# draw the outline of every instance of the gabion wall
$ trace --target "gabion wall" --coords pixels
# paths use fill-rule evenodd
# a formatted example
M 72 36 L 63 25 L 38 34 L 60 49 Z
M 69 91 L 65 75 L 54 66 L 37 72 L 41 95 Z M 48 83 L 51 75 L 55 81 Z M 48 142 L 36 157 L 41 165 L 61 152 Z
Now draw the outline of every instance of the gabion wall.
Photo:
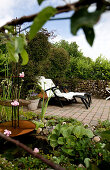
M 88 92 L 92 94 L 92 96 L 100 98 L 106 98 L 108 94 L 107 95 L 106 87 L 108 86 L 108 82 L 105 80 L 80 80 L 77 85 L 75 89 L 75 91 L 83 92 L 82 91 Z
M 104 99 L 108 96 L 108 92 L 106 91 L 106 87 L 108 87 L 108 85 L 110 82 L 110 81 L 102 80 L 84 80 L 72 79 L 66 82 L 62 82 L 64 83 L 58 82 L 57 86 L 58 84 L 61 87 L 62 86 L 66 88 L 68 88 L 69 91 L 85 92 L 87 92 L 91 94 L 93 94 L 91 95 L 98 98 L 102 98 Z

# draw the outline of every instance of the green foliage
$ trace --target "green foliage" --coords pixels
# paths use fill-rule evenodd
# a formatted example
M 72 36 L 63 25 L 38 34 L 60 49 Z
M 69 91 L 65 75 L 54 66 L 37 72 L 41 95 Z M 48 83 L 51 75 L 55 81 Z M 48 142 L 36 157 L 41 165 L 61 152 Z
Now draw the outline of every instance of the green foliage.
M 38 33 L 37 34 L 34 39 L 33 38 L 30 42 L 29 40 L 28 33 L 26 37 L 27 37 L 28 44 L 26 49 L 29 56 L 29 61 L 26 67 L 23 66 L 22 68 L 25 73 L 25 80 L 23 86 L 22 96 L 25 97 L 29 94 L 28 93 L 29 90 L 34 88 L 37 84 L 36 85 L 37 80 L 36 78 L 38 75 L 45 74 L 46 71 L 48 66 L 48 61 L 50 49 L 50 43 L 48 41 L 48 37 L 49 35 L 47 31 L 43 31 Z
M 38 0 L 38 4 L 40 5 L 44 0 Z
M 0 105 L 0 122 L 5 121 L 11 121 L 12 113 L 12 108 L 10 107 Z
M 66 74 L 66 79 L 71 78 L 84 79 L 86 80 L 91 79 L 96 80 L 100 79 L 101 80 L 105 80 L 110 79 L 110 61 L 109 61 L 105 58 L 101 56 L 100 56 L 94 61 L 90 58 L 89 57 L 85 57 L 81 51 L 81 50 L 78 49 L 78 45 L 74 42 L 73 42 L 69 44 L 67 41 L 63 40 L 54 44 L 55 47 L 60 48 L 64 48 L 68 53 L 70 58 L 69 65 L 69 66 L 65 74 Z
M 8 40 L 6 44 L 8 52 L 8 60 L 9 62 L 13 62 L 17 63 L 19 60 L 19 56 L 21 53 L 22 61 L 22 65 L 26 65 L 28 62 L 28 55 L 24 47 L 25 47 L 26 43 L 25 36 L 23 35 L 18 36 L 20 37 L 10 37 L 10 38 L 9 42 Z
M 50 6 L 49 6 L 45 8 L 40 12 L 39 13 L 34 20 L 32 25 L 31 26 L 29 37 L 31 41 L 35 36 L 36 34 L 42 27 L 46 22 L 48 20 L 50 20 L 48 19 L 56 13 L 56 9 Z
M 72 77 L 82 79 L 92 79 L 94 71 L 93 68 L 94 61 L 93 63 L 92 59 L 84 57 L 80 57 L 82 58 L 71 58 L 70 63 L 70 67 L 68 71 L 69 78 L 70 77 Z
M 92 46 L 95 35 L 93 28 L 93 27 L 98 21 L 102 12 L 101 10 L 97 10 L 94 12 L 89 13 L 87 9 L 88 8 L 82 8 L 75 12 L 71 18 L 71 31 L 73 35 L 76 35 L 77 31 L 81 28 L 82 28 L 85 34 L 86 38 L 86 39 L 91 46 Z
M 72 32 L 75 36 L 79 28 L 83 27 L 84 26 L 90 27 L 92 28 L 94 24 L 96 24 L 99 19 L 101 12 L 102 11 L 98 11 L 98 10 L 94 12 L 89 13 L 87 10 L 87 8 L 84 8 L 80 9 L 74 13 L 71 19 L 72 23 L 71 27 L 72 25 Z
M 36 139 L 36 138 L 35 134 L 33 134 L 27 135 L 21 138 L 22 137 L 18 138 L 27 144 L 31 146 L 31 148 L 35 148 L 36 146 L 41 149 L 40 150 L 40 154 L 46 158 L 53 161 L 68 170 L 80 169 L 79 168 L 79 164 L 85 167 L 82 169 L 92 169 L 94 170 L 99 168 L 100 169 L 104 168 L 109 169 L 110 161 L 110 150 L 109 152 L 110 147 L 109 146 L 106 138 L 100 140 L 102 141 L 98 142 L 94 142 L 92 138 L 93 137 L 93 133 L 88 129 L 84 128 L 81 124 L 82 123 L 74 120 L 75 119 L 58 118 L 54 117 L 50 117 L 46 120 L 48 121 L 49 119 L 50 123 L 50 127 L 53 123 L 53 122 L 55 118 L 55 124 L 59 122 L 62 122 L 58 124 L 57 124 L 55 128 L 49 136 L 49 140 L 52 147 L 56 147 L 55 148 L 52 152 L 52 149 L 46 141 L 40 139 L 40 140 Z M 22 169 L 46 169 L 49 167 L 36 158 L 33 158 L 30 156 L 23 150 L 18 147 L 12 145 L 9 147 L 11 148 L 6 147 L 6 148 L 2 156 L 6 158 L 0 159 L 0 162 L 2 159 L 3 163 L 4 164 L 0 164 L 1 167 L 5 169 L 5 163 L 7 166 L 7 170 L 9 166 L 12 170 L 11 163 L 15 170 Z M 43 129 L 44 124 L 40 121 L 36 121 L 37 128 L 42 127 Z M 109 126 L 108 122 L 104 121 L 106 122 L 101 122 L 103 126 L 104 128 L 104 126 L 108 127 Z M 8 142 L 4 142 L 3 146 L 6 145 L 7 146 Z M 1 143 L 1 147 L 2 145 L 2 141 Z
M 33 120 L 32 122 L 36 125 L 35 131 L 36 130 L 39 128 L 43 128 L 44 127 L 44 123 L 41 121 L 37 121 Z
M 94 70 L 94 74 L 93 79 L 107 80 L 108 79 L 109 81 L 110 77 L 110 61 L 108 61 L 105 57 L 99 56 L 96 60 L 93 68 Z
M 59 145 L 64 145 L 61 148 L 63 151 L 64 152 L 70 155 L 74 155 L 73 151 L 76 144 L 77 141 L 78 143 L 78 140 L 83 140 L 83 138 L 88 137 L 88 138 L 92 138 L 93 136 L 93 134 L 91 130 L 87 129 L 86 129 L 82 126 L 75 126 L 71 124 L 67 124 L 61 125 L 62 124 L 57 124 L 55 128 L 52 132 L 48 138 L 49 142 L 50 140 L 50 145 L 54 148 Z
M 43 94 L 43 99 L 42 106 L 41 113 L 40 117 L 43 122 L 44 118 L 47 108 L 49 101 L 51 97 L 50 95 L 47 100 L 46 102 L 44 99 L 44 91 Z
M 36 117 L 36 113 L 30 111 L 26 112 L 23 111 L 23 108 L 21 108 L 20 111 L 19 115 L 20 113 L 20 119 L 23 120 L 32 120 Z
M 105 142 L 105 149 L 107 149 L 110 153 L 110 121 L 108 120 L 104 120 L 106 121 L 101 122 L 103 121 L 99 121 L 97 127 L 95 131 L 96 135 L 102 136 L 101 137 L 101 139 L 104 144 Z
M 99 132 L 100 136 L 104 139 L 106 139 L 109 143 L 110 141 L 110 130 L 106 130 L 106 131 Z
M 108 143 L 107 144 L 99 142 L 100 143 L 96 143 L 90 138 L 93 138 L 93 133 L 91 130 L 87 129 L 82 126 L 77 126 L 70 124 L 66 123 L 65 125 L 57 124 L 55 128 L 49 136 L 48 139 L 50 141 L 50 145 L 54 148 L 55 148 L 54 153 L 55 157 L 56 155 L 58 159 L 55 161 L 59 161 L 60 163 L 62 155 L 67 156 L 68 156 L 69 159 L 71 163 L 72 160 L 72 163 L 85 163 L 86 167 L 86 168 L 90 168 L 90 169 L 94 167 L 96 169 L 97 169 L 96 165 L 99 166 L 105 162 L 106 166 L 109 166 L 109 160 L 110 162 L 109 155 L 110 155 Z M 94 164 L 95 162 L 95 166 Z
M 42 163 L 42 161 L 36 158 L 34 158 L 30 156 L 27 157 L 21 157 L 21 158 L 16 160 L 14 163 L 15 163 L 15 167 L 17 168 L 18 166 L 18 169 L 32 169 L 30 170 L 35 169 L 39 169 L 40 166 L 40 169 L 46 169 L 48 166 L 46 164 Z
M 68 53 L 70 57 L 74 57 L 75 58 L 84 56 L 83 55 L 83 53 L 77 49 L 80 47 L 75 43 L 77 42 L 71 42 L 69 45 L 69 42 L 64 40 L 60 40 L 62 41 L 57 42 L 54 44 L 53 45 L 58 48 L 64 48 Z
M 39 31 L 34 38 L 34 40 L 33 38 L 30 42 L 28 39 L 28 33 L 27 36 L 28 43 L 27 47 L 27 51 L 29 55 L 30 60 L 34 60 L 32 61 L 36 62 L 36 63 L 38 67 L 39 62 L 38 64 L 37 62 L 44 60 L 46 60 L 47 56 L 48 57 L 50 49 L 50 42 L 49 44 L 48 39 L 49 35 L 48 32 L 44 32 L 43 29 L 40 33 Z
M 7 160 L 7 159 L 3 157 L 0 155 L 0 170 L 4 170 L 2 169 L 8 170 L 16 168 L 15 167 L 13 163 L 12 165 L 12 162 Z
M 98 122 L 97 129 L 101 129 L 104 128 L 104 130 L 109 130 L 110 128 L 110 121 L 109 120 L 101 121 L 99 120 Z
M 82 28 L 85 34 L 86 38 L 86 39 L 91 46 L 93 45 L 93 42 L 95 37 L 95 33 L 93 28 L 89 27 L 85 27 L 83 26 Z
M 47 73 L 49 77 L 49 78 L 53 78 L 53 79 L 57 78 L 61 78 L 60 79 L 64 77 L 66 72 L 69 65 L 69 57 L 67 51 L 62 48 L 52 48 L 50 53 L 50 57 L 49 59 L 51 64 L 50 65 L 50 69 L 48 73 Z

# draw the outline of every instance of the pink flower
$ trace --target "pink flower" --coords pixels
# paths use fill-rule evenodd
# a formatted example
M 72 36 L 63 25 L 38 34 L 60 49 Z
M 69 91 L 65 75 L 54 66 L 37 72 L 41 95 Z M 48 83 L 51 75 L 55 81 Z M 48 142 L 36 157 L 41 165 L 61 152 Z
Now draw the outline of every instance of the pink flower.
M 12 131 L 10 131 L 6 129 L 5 128 L 4 133 L 6 136 L 10 136 L 11 132 Z
M 24 76 L 24 72 L 23 72 L 19 74 L 19 77 L 23 78 Z
M 38 148 L 34 148 L 34 151 L 32 152 L 39 153 L 39 149 Z
M 20 103 L 15 100 L 14 102 L 11 102 L 11 105 L 14 106 L 18 106 L 19 104 Z

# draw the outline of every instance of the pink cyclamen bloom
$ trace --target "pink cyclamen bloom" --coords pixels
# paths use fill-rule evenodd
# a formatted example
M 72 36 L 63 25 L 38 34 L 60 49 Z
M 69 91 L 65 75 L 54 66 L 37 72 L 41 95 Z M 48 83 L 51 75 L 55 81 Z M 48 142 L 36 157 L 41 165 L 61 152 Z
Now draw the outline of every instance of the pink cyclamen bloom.
M 4 133 L 6 136 L 10 136 L 11 132 L 12 131 L 10 131 L 6 129 L 5 128 Z
M 11 105 L 14 106 L 18 106 L 19 104 L 20 103 L 15 100 L 14 102 L 11 102 Z
M 19 74 L 19 77 L 23 78 L 24 76 L 24 72 L 23 72 Z
M 34 152 L 37 153 L 39 153 L 39 149 L 38 148 L 34 148 Z

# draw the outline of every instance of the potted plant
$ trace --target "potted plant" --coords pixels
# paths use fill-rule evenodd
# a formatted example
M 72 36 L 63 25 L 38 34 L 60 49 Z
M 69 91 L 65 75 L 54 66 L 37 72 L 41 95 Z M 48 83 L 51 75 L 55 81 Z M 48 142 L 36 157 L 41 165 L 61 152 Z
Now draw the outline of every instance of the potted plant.
M 38 92 L 37 94 L 35 90 L 29 90 L 29 95 L 28 93 L 27 100 L 31 101 L 30 102 L 30 104 L 28 104 L 28 109 L 33 111 L 37 109 L 38 107 L 39 102 L 40 98 L 39 99 Z

